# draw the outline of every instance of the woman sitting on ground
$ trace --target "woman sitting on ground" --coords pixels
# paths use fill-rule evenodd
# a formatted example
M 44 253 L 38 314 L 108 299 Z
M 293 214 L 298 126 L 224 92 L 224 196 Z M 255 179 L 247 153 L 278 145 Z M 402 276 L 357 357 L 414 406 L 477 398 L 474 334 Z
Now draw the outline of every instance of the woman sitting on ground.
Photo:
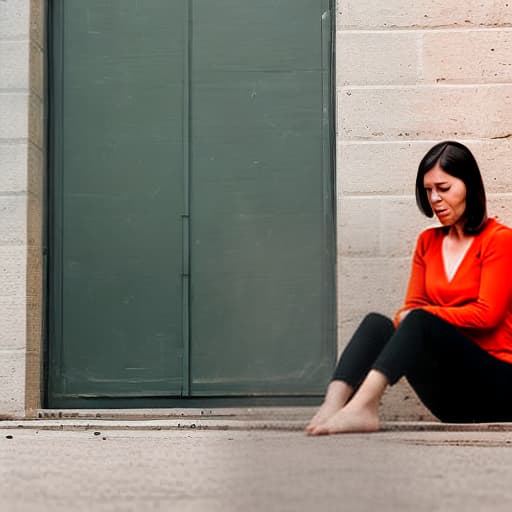
M 512 230 L 493 219 L 487 219 L 485 192 L 479 168 L 469 149 L 457 142 L 447 141 L 435 145 L 420 162 L 416 180 L 416 198 L 419 209 L 428 217 L 436 216 L 442 226 L 425 230 L 417 241 L 405 303 L 392 320 L 379 314 L 372 313 L 365 317 L 342 354 L 322 406 L 306 428 L 306 432 L 312 435 L 352 432 L 369 432 L 379 430 L 379 404 L 385 389 L 405 376 L 425 406 L 442 422 L 481 422 L 512 421 Z

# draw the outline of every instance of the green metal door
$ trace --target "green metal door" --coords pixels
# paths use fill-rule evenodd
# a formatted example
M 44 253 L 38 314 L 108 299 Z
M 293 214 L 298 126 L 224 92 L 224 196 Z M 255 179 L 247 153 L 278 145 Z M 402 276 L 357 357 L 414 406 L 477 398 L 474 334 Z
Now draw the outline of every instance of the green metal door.
M 184 90 L 183 81 L 186 1 L 153 0 L 148 2 L 88 0 L 53 1 L 54 37 L 53 63 L 54 157 L 53 208 L 54 245 L 52 255 L 53 291 L 50 344 L 50 389 L 53 396 L 152 396 L 180 394 L 183 380 L 182 227 L 184 200 L 183 162 L 184 158 L 183 116 Z
M 258 393 L 283 394 L 321 391 L 332 363 L 331 296 L 333 275 L 324 268 L 332 263 L 328 252 L 332 226 L 326 223 L 328 204 L 324 188 L 326 184 L 324 142 L 329 136 L 323 108 L 328 100 L 328 68 L 329 48 L 321 47 L 331 27 L 321 22 L 327 3 L 316 0 L 245 0 L 192 1 L 194 25 L 192 42 L 193 54 L 191 73 L 192 180 L 191 259 L 192 328 L 191 332 L 192 392 L 201 395 Z
M 48 406 L 87 406 L 92 398 L 105 398 L 105 406 L 115 405 L 117 400 L 143 398 L 142 405 L 178 397 L 315 395 L 322 391 L 333 366 L 335 354 L 334 279 L 334 232 L 332 193 L 330 54 L 331 25 L 329 0 L 144 0 L 56 0 L 52 1 L 51 124 L 49 354 Z

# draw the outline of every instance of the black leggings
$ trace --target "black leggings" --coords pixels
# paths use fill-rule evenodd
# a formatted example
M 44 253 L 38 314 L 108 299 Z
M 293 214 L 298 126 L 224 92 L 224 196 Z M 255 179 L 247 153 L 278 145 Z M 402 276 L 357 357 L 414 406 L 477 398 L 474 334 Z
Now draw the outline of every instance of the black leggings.
M 405 318 L 396 330 L 388 317 L 373 313 L 367 315 L 343 352 L 332 380 L 342 380 L 357 389 L 371 369 L 378 370 L 386 376 L 391 384 L 395 384 L 404 375 L 423 403 L 436 417 L 445 422 L 479 422 L 512 421 L 512 365 L 493 357 L 459 332 L 450 324 L 422 310 L 413 310 Z

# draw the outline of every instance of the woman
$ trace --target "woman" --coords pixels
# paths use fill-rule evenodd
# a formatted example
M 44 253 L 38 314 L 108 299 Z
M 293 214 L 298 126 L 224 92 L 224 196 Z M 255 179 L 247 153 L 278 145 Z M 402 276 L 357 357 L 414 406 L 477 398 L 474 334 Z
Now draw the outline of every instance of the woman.
M 380 430 L 378 412 L 380 400 L 386 388 L 405 376 L 422 401 L 442 422 L 485 422 L 512 421 L 512 230 L 487 216 L 485 191 L 478 166 L 471 152 L 461 143 L 447 141 L 435 145 L 420 162 L 416 180 L 416 198 L 419 209 L 429 217 L 436 216 L 442 226 L 425 230 L 419 237 L 414 255 L 411 276 L 404 305 L 392 320 L 375 313 L 369 314 L 359 326 L 341 357 L 321 407 L 305 429 L 312 435 L 352 432 L 368 432 Z

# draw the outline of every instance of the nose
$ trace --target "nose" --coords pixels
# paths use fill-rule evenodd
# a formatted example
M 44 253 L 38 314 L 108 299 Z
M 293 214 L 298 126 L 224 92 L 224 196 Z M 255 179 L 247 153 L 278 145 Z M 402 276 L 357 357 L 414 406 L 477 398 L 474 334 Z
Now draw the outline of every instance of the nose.
M 431 201 L 434 202 L 438 202 L 441 200 L 441 196 L 439 194 L 436 190 L 432 190 L 431 195 Z

